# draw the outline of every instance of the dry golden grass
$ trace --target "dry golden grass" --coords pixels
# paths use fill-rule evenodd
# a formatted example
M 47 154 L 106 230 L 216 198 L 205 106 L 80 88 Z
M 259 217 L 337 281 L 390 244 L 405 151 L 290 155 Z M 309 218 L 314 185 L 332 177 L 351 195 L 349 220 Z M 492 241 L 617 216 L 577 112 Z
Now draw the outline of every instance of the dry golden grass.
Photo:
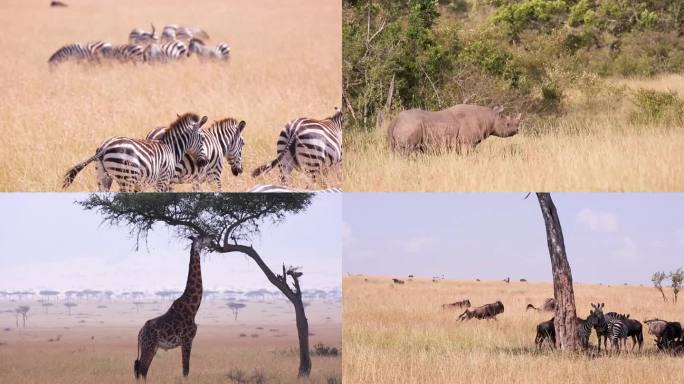
M 134 383 L 133 361 L 136 357 L 138 331 L 145 321 L 162 313 L 171 303 L 147 304 L 137 313 L 132 303 L 120 302 L 81 302 L 68 316 L 60 303 L 53 307 L 45 315 L 39 305 L 34 302 L 25 329 L 15 327 L 14 314 L 0 313 L 0 383 Z M 232 383 L 226 376 L 232 371 L 240 370 L 249 376 L 259 373 L 265 376 L 265 383 L 328 383 L 330 379 L 341 382 L 341 358 L 312 356 L 312 371 L 309 380 L 297 380 L 298 357 L 296 329 L 291 305 L 281 301 L 274 303 L 248 303 L 236 321 L 223 301 L 204 301 L 197 316 L 198 330 L 193 346 L 188 380 L 182 380 L 181 353 L 179 347 L 168 351 L 158 350 L 148 373 L 148 383 Z M 308 308 L 312 344 L 321 342 L 329 346 L 340 346 L 339 304 L 316 301 Z M 18 303 L 0 302 L 0 309 L 13 308 Z M 104 310 L 95 307 L 103 304 L 108 305 Z
M 345 153 L 344 186 L 347 191 L 624 191 L 682 191 L 684 187 L 684 132 L 683 126 L 641 125 L 631 121 L 630 116 L 633 106 L 627 98 L 612 100 L 610 91 L 603 94 L 568 92 L 567 113 L 562 118 L 523 125 L 520 134 L 511 138 L 489 138 L 482 142 L 474 152 L 462 155 L 451 153 L 414 155 L 407 158 L 392 153 L 386 144 L 386 129 L 366 134 L 357 132 L 345 134 Z M 684 76 L 671 76 L 654 80 L 620 80 L 618 85 L 633 84 L 630 88 L 640 87 L 658 89 L 671 89 L 684 95 Z
M 553 296 L 552 284 L 546 283 L 441 281 L 436 283 L 423 279 L 407 281 L 405 285 L 392 285 L 390 277 L 348 277 L 343 279 L 344 308 L 343 317 L 343 375 L 345 383 L 552 383 L 676 383 L 684 381 L 683 358 L 656 353 L 651 336 L 644 333 L 644 352 L 591 358 L 578 356 L 566 356 L 547 350 L 536 352 L 534 342 L 537 324 L 550 318 L 551 314 L 524 310 L 528 303 L 540 305 L 544 298 Z M 684 317 L 683 307 L 663 304 L 654 288 L 630 286 L 604 286 L 576 284 L 575 291 L 578 314 L 583 317 L 589 314 L 590 302 L 602 301 L 606 303 L 606 310 L 627 313 L 639 320 L 654 317 L 683 321 Z M 500 300 L 504 303 L 505 311 L 496 321 L 476 320 L 457 322 L 456 318 L 461 311 L 443 311 L 440 304 L 456 301 L 468 297 L 475 306 Z M 596 345 L 596 337 L 593 333 L 591 342 Z
M 190 3 L 180 0 L 143 2 L 131 0 L 113 2 L 78 0 L 67 1 L 69 8 L 50 8 L 44 0 L 12 0 L 4 2 L 0 19 L 3 29 L 0 39 L 0 51 L 5 53 L 0 64 L 0 87 L 3 91 L 3 101 L 0 105 L 0 124 L 4 137 L 0 158 L 0 191 L 59 191 L 64 172 L 76 163 L 90 156 L 104 139 L 115 135 L 142 137 L 151 129 L 172 122 L 178 113 L 190 111 L 207 115 L 211 121 L 230 116 L 247 121 L 243 157 L 244 174 L 235 179 L 229 171 L 223 176 L 224 190 L 245 191 L 256 184 L 279 183 L 278 170 L 258 179 L 252 179 L 250 173 L 255 167 L 274 158 L 277 135 L 288 120 L 303 116 L 322 118 L 331 115 L 341 99 L 341 2 L 335 1 L 299 0 L 290 1 L 204 0 Z M 151 21 L 159 28 L 169 23 L 199 25 L 209 32 L 212 44 L 223 40 L 232 47 L 230 63 L 200 63 L 193 57 L 187 62 L 164 65 L 63 65 L 51 73 L 46 62 L 52 53 L 67 43 L 97 40 L 125 43 L 129 32 L 135 27 L 148 28 Z M 73 191 L 96 190 L 95 172 L 92 163 L 69 188 Z M 292 185 L 303 187 L 310 183 L 298 174 Z M 341 182 L 337 175 L 328 183 L 335 186 Z M 177 190 L 189 190 L 184 185 Z

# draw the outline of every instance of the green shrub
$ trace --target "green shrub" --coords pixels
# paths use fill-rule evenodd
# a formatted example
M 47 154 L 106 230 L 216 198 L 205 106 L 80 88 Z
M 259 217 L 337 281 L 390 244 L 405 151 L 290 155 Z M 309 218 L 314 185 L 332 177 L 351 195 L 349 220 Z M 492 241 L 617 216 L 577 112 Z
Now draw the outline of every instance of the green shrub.
M 684 121 L 684 101 L 673 91 L 669 91 L 665 92 L 648 89 L 640 89 L 635 92 L 633 99 L 636 110 L 631 117 L 638 122 L 645 123 L 682 124 Z

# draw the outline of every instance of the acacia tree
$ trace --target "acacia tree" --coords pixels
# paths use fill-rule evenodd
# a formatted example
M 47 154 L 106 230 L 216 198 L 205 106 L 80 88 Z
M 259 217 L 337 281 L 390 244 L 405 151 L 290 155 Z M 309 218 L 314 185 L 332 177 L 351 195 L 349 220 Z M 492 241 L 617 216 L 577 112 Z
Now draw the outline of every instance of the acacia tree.
M 132 236 L 136 238 L 136 247 L 142 241 L 146 241 L 148 233 L 158 224 L 168 225 L 180 239 L 201 236 L 211 239 L 206 251 L 220 253 L 238 252 L 250 257 L 259 267 L 270 282 L 290 300 L 295 309 L 300 355 L 299 376 L 309 376 L 311 369 L 311 361 L 309 352 L 308 327 L 299 280 L 302 275 L 296 268 L 283 266 L 281 275 L 275 273 L 271 270 L 251 244 L 251 240 L 260 233 L 260 226 L 265 223 L 278 224 L 284 222 L 287 216 L 305 211 L 311 203 L 312 195 L 300 193 L 294 194 L 243 194 L 235 193 L 227 194 L 209 193 L 195 194 L 173 193 L 158 193 L 154 194 L 93 194 L 79 203 L 85 210 L 95 210 L 104 216 L 104 222 L 110 225 L 128 225 Z
M 655 272 L 652 276 L 652 281 L 654 286 L 661 294 L 664 302 L 667 302 L 667 298 L 664 293 L 662 285 L 663 281 L 667 278 L 667 274 L 665 272 L 659 271 L 660 272 Z
M 579 331 L 576 321 L 576 311 L 571 270 L 567 258 L 561 226 L 556 208 L 549 193 L 536 193 L 545 223 L 548 247 L 552 266 L 554 293 L 554 297 L 556 301 L 554 325 L 556 332 L 556 342 L 559 349 L 567 351 L 578 351 L 581 347 L 579 340 Z
M 230 302 L 226 304 L 231 310 L 233 313 L 235 317 L 235 320 L 237 320 L 237 318 L 239 310 L 245 307 L 246 307 L 246 305 L 242 303 L 241 303 Z
M 673 292 L 674 298 L 674 302 L 676 305 L 678 295 L 684 279 L 684 271 L 681 267 L 676 270 L 671 272 L 669 276 L 671 280 L 671 285 Z

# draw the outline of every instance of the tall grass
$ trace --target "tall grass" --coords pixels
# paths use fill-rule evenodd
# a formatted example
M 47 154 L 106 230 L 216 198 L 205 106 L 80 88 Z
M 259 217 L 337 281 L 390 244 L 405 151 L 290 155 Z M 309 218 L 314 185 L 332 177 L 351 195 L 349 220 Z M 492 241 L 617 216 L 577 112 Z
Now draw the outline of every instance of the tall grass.
M 344 307 L 343 318 L 343 376 L 346 383 L 521 383 L 613 383 L 666 383 L 683 381 L 682 357 L 673 357 L 656 352 L 652 337 L 644 331 L 644 350 L 640 352 L 595 357 L 569 356 L 548 349 L 537 351 L 534 344 L 537 323 L 552 318 L 552 314 L 525 310 L 526 304 L 540 305 L 546 297 L 553 297 L 553 286 L 548 283 L 441 281 L 437 283 L 424 279 L 409 280 L 403 285 L 393 285 L 390 277 L 348 277 L 343 280 Z M 684 319 L 682 308 L 661 302 L 657 291 L 650 287 L 624 286 L 607 286 L 576 284 L 575 289 L 578 316 L 588 316 L 591 302 L 606 302 L 606 310 L 627 313 L 639 320 L 656 317 L 680 321 Z M 474 306 L 501 300 L 506 310 L 495 321 L 477 320 L 458 322 L 455 318 L 463 311 L 443 310 L 440 305 L 469 297 Z M 596 338 L 594 333 L 590 342 L 595 345 Z
M 69 8 L 50 8 L 47 2 L 11 0 L 4 4 L 0 19 L 3 29 L 0 39 L 0 49 L 4 54 L 0 67 L 0 85 L 4 98 L 0 106 L 0 124 L 3 140 L 0 156 L 0 191 L 52 191 L 60 189 L 62 176 L 69 167 L 93 154 L 98 145 L 109 136 L 144 137 L 148 130 L 171 123 L 177 115 L 190 111 L 207 115 L 210 122 L 232 116 L 247 122 L 243 155 L 244 174 L 235 179 L 228 170 L 223 178 L 224 190 L 243 191 L 258 183 L 279 183 L 277 171 L 253 180 L 249 174 L 255 167 L 274 158 L 278 134 L 288 120 L 304 116 L 320 118 L 330 116 L 341 101 L 341 3 L 334 1 L 295 0 L 286 3 L 274 0 L 258 1 L 237 1 L 204 0 L 190 4 L 180 0 L 143 2 L 128 0 L 113 2 L 78 0 L 68 1 Z M 105 64 L 101 66 L 66 64 L 50 72 L 46 59 L 63 44 L 101 39 L 120 44 L 126 42 L 128 34 L 134 27 L 148 28 L 153 21 L 159 31 L 165 23 L 199 25 L 210 33 L 210 45 L 225 40 L 232 48 L 230 63 L 200 63 L 193 57 L 185 62 L 160 65 Z M 79 175 L 70 190 L 79 191 L 97 189 L 93 165 Z M 297 187 L 304 187 L 311 183 L 299 174 L 292 183 Z M 339 175 L 329 183 L 340 184 Z
M 418 154 L 406 157 L 394 154 L 388 147 L 384 129 L 366 133 L 355 131 L 345 135 L 345 161 L 344 178 L 345 190 L 354 191 L 526 191 L 537 190 L 560 191 L 675 191 L 684 189 L 684 131 L 681 118 L 668 107 L 664 117 L 656 119 L 645 115 L 639 103 L 639 95 L 654 93 L 638 89 L 653 89 L 662 92 L 662 79 L 655 79 L 652 84 L 645 80 L 638 80 L 636 92 L 624 86 L 629 80 L 619 80 L 622 90 L 607 83 L 569 92 L 563 115 L 559 117 L 527 118 L 517 136 L 504 139 L 492 137 L 482 142 L 473 153 Z M 684 91 L 684 76 L 669 76 L 670 99 Z

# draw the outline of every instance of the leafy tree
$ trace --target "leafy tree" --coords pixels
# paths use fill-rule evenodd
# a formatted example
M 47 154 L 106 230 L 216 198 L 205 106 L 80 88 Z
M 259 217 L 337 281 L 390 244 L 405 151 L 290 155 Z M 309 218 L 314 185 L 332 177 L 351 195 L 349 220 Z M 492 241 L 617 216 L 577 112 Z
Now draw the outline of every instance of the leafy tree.
M 651 279 L 655 288 L 661 293 L 664 302 L 667 302 L 667 298 L 664 293 L 662 286 L 662 282 L 666 279 L 667 279 L 667 275 L 665 272 L 659 271 L 661 272 L 656 272 L 653 274 Z
M 296 268 L 282 266 L 282 275 L 274 273 L 263 260 L 260 255 L 248 242 L 260 233 L 260 226 L 265 223 L 280 224 L 290 215 L 304 212 L 311 205 L 312 194 L 218 194 L 212 193 L 194 194 L 172 193 L 157 193 L 153 194 L 93 194 L 83 201 L 78 202 L 84 209 L 96 211 L 104 217 L 104 222 L 111 225 L 127 225 L 138 246 L 141 240 L 146 240 L 149 233 L 155 226 L 164 225 L 168 227 L 180 238 L 193 238 L 199 236 L 210 238 L 207 251 L 218 253 L 242 253 L 255 261 L 269 281 L 285 295 L 294 306 L 299 340 L 300 363 L 298 376 L 309 376 L 311 368 L 311 361 L 309 353 L 308 324 L 306 317 L 299 280 L 303 274 Z
M 676 270 L 671 272 L 669 276 L 671 280 L 671 284 L 673 292 L 674 298 L 674 302 L 676 305 L 679 291 L 681 287 L 684 280 L 684 271 L 681 267 Z
M 247 306 L 245 305 L 247 304 L 240 303 L 230 302 L 226 304 L 231 310 L 233 313 L 235 317 L 235 320 L 237 320 L 237 318 L 239 310 Z
M 71 316 L 71 312 L 72 308 L 77 306 L 77 304 L 73 302 L 68 302 L 64 303 L 64 305 L 67 309 L 68 311 L 68 315 Z

